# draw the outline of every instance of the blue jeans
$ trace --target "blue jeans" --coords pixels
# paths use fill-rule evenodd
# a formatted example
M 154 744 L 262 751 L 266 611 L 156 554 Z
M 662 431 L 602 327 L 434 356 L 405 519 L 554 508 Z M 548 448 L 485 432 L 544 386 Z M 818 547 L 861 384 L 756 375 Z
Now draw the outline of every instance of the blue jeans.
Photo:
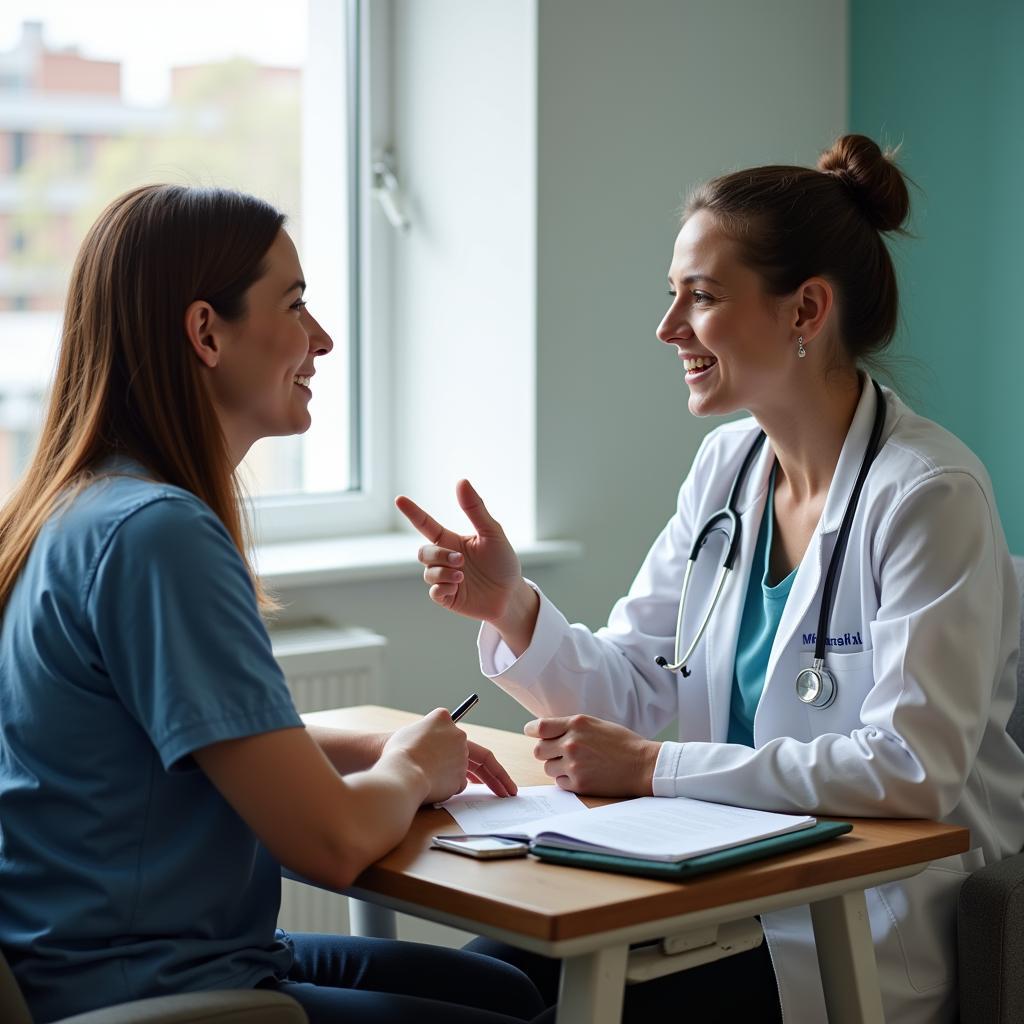
M 301 1004 L 312 1024 L 510 1024 L 531 1020 L 544 1009 L 544 1002 L 531 980 L 519 968 L 484 955 L 429 945 L 390 940 L 333 935 L 293 934 L 295 959 L 286 979 L 267 979 L 256 987 L 284 993 Z

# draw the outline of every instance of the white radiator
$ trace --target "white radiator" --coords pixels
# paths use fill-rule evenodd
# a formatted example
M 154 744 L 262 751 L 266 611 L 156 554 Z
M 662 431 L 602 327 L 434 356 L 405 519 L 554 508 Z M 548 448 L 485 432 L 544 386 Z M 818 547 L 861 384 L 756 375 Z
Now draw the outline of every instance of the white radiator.
M 302 713 L 366 703 L 383 703 L 385 699 L 382 660 L 386 639 L 366 629 L 350 627 L 346 628 L 315 623 L 276 627 L 270 631 L 274 655 L 283 670 L 298 710 Z
M 284 673 L 299 713 L 361 704 L 386 702 L 382 658 L 387 639 L 366 629 L 338 627 L 314 623 L 276 627 L 270 631 L 274 654 Z M 323 932 L 344 933 L 348 931 L 347 900 L 343 897 L 283 878 L 279 926 L 290 932 Z

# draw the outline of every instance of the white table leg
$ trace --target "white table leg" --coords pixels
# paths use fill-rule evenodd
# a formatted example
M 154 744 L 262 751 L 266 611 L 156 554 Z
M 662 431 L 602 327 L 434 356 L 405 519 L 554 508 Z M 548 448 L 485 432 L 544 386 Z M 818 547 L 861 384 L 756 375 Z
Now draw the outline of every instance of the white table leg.
M 583 955 L 564 959 L 562 964 L 557 1017 L 557 1024 L 619 1024 L 622 1012 L 626 966 L 629 950 L 628 945 L 622 944 Z
M 348 899 L 349 917 L 349 931 L 352 936 L 372 937 L 394 939 L 397 933 L 395 912 L 391 909 L 351 897 Z
M 823 984 L 829 1024 L 884 1024 L 877 968 L 864 892 L 859 890 L 811 904 L 810 908 L 821 976 Z

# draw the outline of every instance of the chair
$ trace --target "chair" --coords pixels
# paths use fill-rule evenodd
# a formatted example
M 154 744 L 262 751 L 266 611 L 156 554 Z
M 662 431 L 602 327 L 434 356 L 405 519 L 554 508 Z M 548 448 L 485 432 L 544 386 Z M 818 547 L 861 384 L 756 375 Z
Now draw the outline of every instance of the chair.
M 958 910 L 958 937 L 960 1024 L 1020 1024 L 1024 1019 L 1024 869 L 1023 852 L 972 873 L 961 887 Z M 1024 749 L 1024 662 L 1023 658 L 1018 665 L 1017 703 L 1007 726 L 1016 743 Z M 1014 563 L 1020 589 L 1024 601 L 1024 558 L 1014 557 Z M 1022 617 L 1021 640 L 1024 651 L 1024 621 Z
M 308 1024 L 307 1016 L 298 1003 L 283 994 L 259 990 L 234 990 L 228 991 L 195 993 L 144 999 L 68 1017 L 53 1024 Z M 8 964 L 0 953 L 0 1020 L 6 1024 L 33 1024 L 31 1016 Z

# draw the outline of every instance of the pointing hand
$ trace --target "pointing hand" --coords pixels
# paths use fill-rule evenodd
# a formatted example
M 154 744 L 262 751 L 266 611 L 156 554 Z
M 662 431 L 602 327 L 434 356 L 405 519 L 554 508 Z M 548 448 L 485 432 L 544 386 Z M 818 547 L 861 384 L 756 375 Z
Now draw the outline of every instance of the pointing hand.
M 518 588 L 524 586 L 519 559 L 499 523 L 490 515 L 483 501 L 468 480 L 460 480 L 456 487 L 456 497 L 476 533 L 460 535 L 444 527 L 407 496 L 398 496 L 395 505 L 415 528 L 430 542 L 419 549 L 418 558 L 425 566 L 423 577 L 429 588 L 429 597 L 438 604 L 454 612 L 480 621 L 497 622 L 505 615 Z

